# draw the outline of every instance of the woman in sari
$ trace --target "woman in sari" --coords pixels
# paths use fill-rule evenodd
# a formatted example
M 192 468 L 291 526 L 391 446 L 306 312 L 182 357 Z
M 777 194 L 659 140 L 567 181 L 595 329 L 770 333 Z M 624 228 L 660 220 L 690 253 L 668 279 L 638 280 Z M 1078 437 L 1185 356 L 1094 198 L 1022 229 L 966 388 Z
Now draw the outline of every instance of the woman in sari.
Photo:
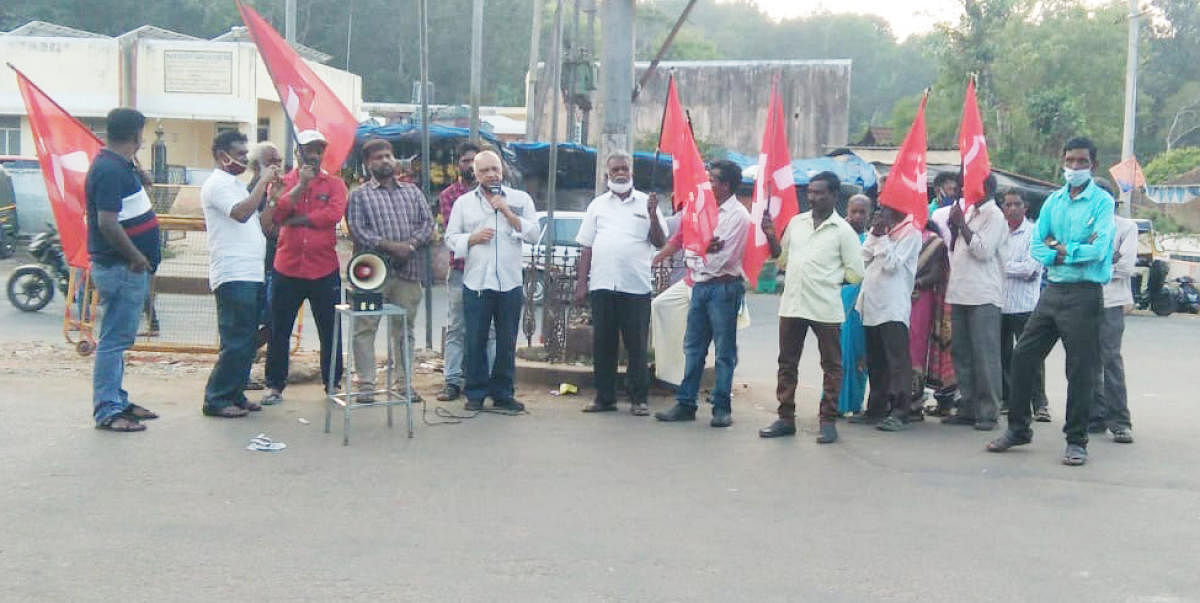
M 865 363 L 866 348 L 865 333 L 860 314 L 855 308 L 861 284 L 842 284 L 841 297 L 845 318 L 840 330 L 840 339 L 843 373 L 838 402 L 838 414 L 860 413 L 866 393 L 867 375 Z M 860 244 L 865 240 L 867 224 L 871 208 L 870 198 L 859 193 L 848 200 L 846 220 L 859 235 Z
M 947 248 L 931 219 L 922 235 L 923 239 L 914 286 L 912 308 L 910 318 L 910 352 L 913 365 L 913 418 L 920 421 L 926 386 L 934 389 L 938 403 L 935 416 L 946 416 L 950 413 L 956 389 L 956 380 L 950 351 L 951 339 L 949 306 L 944 302 L 949 273 Z

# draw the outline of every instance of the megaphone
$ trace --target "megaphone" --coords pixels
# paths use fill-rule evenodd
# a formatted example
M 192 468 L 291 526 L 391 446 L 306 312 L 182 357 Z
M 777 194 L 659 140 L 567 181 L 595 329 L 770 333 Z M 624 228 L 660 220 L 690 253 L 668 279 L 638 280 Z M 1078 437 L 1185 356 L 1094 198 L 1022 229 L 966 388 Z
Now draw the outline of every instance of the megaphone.
M 382 288 L 388 276 L 388 261 L 382 256 L 373 252 L 364 252 L 355 255 L 351 258 L 347 266 L 347 278 L 351 286 L 347 293 L 352 309 L 356 311 L 373 311 L 382 309 L 383 303 L 383 297 Z

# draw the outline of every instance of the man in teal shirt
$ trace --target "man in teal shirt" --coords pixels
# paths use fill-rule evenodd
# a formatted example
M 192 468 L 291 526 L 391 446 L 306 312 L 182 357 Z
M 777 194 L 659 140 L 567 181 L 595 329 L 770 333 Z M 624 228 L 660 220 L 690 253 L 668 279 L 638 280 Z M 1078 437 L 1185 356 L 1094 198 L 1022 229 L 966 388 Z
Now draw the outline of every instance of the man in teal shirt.
M 1063 430 L 1068 441 L 1062 463 L 1074 466 L 1085 464 L 1087 457 L 1087 428 L 1100 362 L 1098 334 L 1103 307 L 1102 286 L 1111 279 L 1114 226 L 1114 199 L 1094 182 L 1091 171 L 1096 164 L 1096 147 L 1088 138 L 1074 138 L 1065 143 L 1062 157 L 1065 186 L 1051 194 L 1042 206 L 1032 244 L 1032 256 L 1046 267 L 1049 281 L 1013 352 L 1010 373 L 1011 385 L 1007 433 L 987 444 L 987 451 L 1000 452 L 1031 442 L 1031 403 L 1035 372 L 1059 338 L 1065 347 L 1068 385 L 1066 420 Z

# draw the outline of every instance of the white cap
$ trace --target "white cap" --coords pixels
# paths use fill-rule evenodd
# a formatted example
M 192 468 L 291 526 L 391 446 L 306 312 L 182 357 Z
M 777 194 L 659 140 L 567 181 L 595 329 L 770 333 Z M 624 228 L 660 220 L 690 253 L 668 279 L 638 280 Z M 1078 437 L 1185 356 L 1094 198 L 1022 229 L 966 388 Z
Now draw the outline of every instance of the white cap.
M 318 130 L 312 129 L 302 131 L 297 134 L 297 143 L 302 146 L 315 142 L 327 143 L 326 139 Z

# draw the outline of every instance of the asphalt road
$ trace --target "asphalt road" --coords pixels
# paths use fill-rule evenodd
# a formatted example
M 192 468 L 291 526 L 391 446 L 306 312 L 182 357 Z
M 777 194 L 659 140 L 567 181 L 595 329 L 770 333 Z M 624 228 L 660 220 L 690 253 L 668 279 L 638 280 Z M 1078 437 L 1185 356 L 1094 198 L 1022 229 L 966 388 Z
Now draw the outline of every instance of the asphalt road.
M 353 443 L 342 448 L 339 425 L 324 435 L 318 387 L 288 389 L 288 402 L 244 420 L 213 420 L 198 413 L 203 374 L 132 373 L 126 384 L 135 399 L 165 415 L 144 434 L 120 435 L 91 429 L 87 359 L 60 366 L 12 355 L 31 337 L 54 342 L 59 327 L 53 314 L 19 315 L 0 309 L 0 334 L 9 353 L 0 354 L 0 526 L 0 600 L 270 600 L 573 601 L 618 600 L 815 601 L 1200 601 L 1200 482 L 1194 371 L 1200 322 L 1190 316 L 1129 318 L 1125 353 L 1137 444 L 1119 445 L 1097 436 L 1088 466 L 1070 469 L 1059 464 L 1064 389 L 1061 354 L 1050 356 L 1047 381 L 1055 423 L 1037 425 L 1034 445 L 1000 456 L 981 450 L 989 434 L 927 422 L 895 435 L 846 424 L 836 446 L 814 444 L 817 359 L 809 352 L 802 361 L 801 411 L 806 432 L 793 439 L 762 441 L 754 435 L 773 410 L 774 298 L 754 296 L 751 309 L 754 325 L 743 332 L 732 428 L 716 431 L 703 422 L 667 426 L 622 412 L 596 416 L 577 412 L 587 397 L 554 398 L 529 385 L 518 392 L 531 408 L 527 417 L 485 415 L 458 425 L 431 427 L 418 423 L 415 439 L 386 428 L 379 408 L 355 414 Z M 289 445 L 277 454 L 244 451 L 247 440 L 261 431 Z M 436 379 L 428 375 L 421 387 L 430 394 Z

